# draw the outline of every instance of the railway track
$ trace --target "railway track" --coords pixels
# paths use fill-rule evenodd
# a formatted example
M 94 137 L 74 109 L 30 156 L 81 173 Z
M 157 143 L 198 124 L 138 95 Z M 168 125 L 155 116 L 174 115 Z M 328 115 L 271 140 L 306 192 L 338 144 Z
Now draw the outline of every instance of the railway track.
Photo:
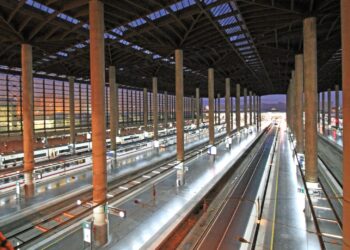
M 227 218 L 231 218 L 233 209 L 237 207 L 245 199 L 241 199 L 248 182 L 252 179 L 253 174 L 255 171 L 255 167 L 250 167 L 261 160 L 261 154 L 265 149 L 264 142 L 267 136 L 269 129 L 268 127 L 253 144 L 242 154 L 225 174 L 205 195 L 194 207 L 169 235 L 163 239 L 160 245 L 157 249 L 181 248 L 191 249 L 198 248 L 203 242 L 213 226 L 217 226 L 217 221 L 222 226 L 228 222 Z M 204 243 L 205 249 L 216 249 L 213 242 L 216 241 L 221 233 L 219 230 L 215 230 L 216 237 L 208 242 Z M 217 219 L 217 211 L 225 211 L 227 215 L 224 220 Z M 231 209 L 227 209 L 226 205 L 230 206 Z M 190 234 L 189 238 L 185 235 Z M 230 249 L 235 248 L 231 245 Z M 211 204 L 215 204 L 213 208 Z
M 273 140 L 276 135 L 276 131 L 274 130 L 267 135 L 262 144 L 260 144 L 254 157 L 250 158 L 244 171 L 236 180 L 227 196 L 217 210 L 217 214 L 212 218 L 207 227 L 201 235 L 191 247 L 191 249 L 207 249 L 208 245 L 213 249 L 226 249 L 238 247 L 233 245 L 232 244 L 232 235 L 243 229 L 242 235 L 244 234 L 245 224 L 247 222 L 250 215 L 244 214 L 248 216 L 248 217 L 240 221 L 238 217 L 244 218 L 241 213 L 242 209 L 245 211 L 249 211 L 249 207 L 255 210 L 256 203 L 254 198 L 256 194 L 250 187 L 254 185 L 255 186 L 256 177 L 261 174 L 265 170 L 257 167 L 261 164 L 265 166 L 264 162 L 271 149 Z M 218 230 L 223 230 L 223 233 L 219 235 L 217 233 Z M 260 203 L 256 206 L 260 207 Z M 227 223 L 223 221 L 227 219 Z
M 335 145 L 334 145 L 327 139 L 322 136 L 319 135 L 319 140 L 318 144 L 319 148 L 318 157 L 321 162 L 322 162 L 329 172 L 333 177 L 336 180 L 337 184 L 343 188 L 343 174 L 342 167 L 343 153 L 341 149 Z
M 77 197 L 71 198 L 73 202 L 57 211 L 21 227 L 22 228 L 5 233 L 7 238 L 15 247 L 17 249 L 30 246 L 35 242 L 64 228 L 75 223 L 92 214 L 92 210 L 101 204 L 92 205 L 91 188 L 90 190 L 80 194 Z M 111 182 L 108 189 L 107 202 L 112 203 L 131 193 L 141 189 L 148 183 L 157 179 L 161 179 L 175 171 L 179 163 L 172 158 L 172 159 L 152 168 L 133 175 L 123 181 L 118 180 Z M 202 146 L 208 143 L 203 143 L 196 148 L 188 152 L 185 156 L 185 162 L 199 154 L 206 153 L 207 146 Z M 79 205 L 74 202 L 84 196 L 82 203 Z M 224 135 L 218 138 L 218 143 L 223 142 Z

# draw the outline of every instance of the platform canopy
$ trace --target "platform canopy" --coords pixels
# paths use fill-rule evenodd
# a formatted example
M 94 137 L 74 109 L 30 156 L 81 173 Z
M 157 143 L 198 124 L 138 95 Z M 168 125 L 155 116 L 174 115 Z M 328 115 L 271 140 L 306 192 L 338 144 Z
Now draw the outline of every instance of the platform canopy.
M 233 1 L 223 0 L 104 0 L 105 8 L 105 36 L 106 68 L 110 65 L 117 66 L 117 82 L 133 86 L 151 87 L 151 78 L 154 74 L 159 77 L 159 90 L 174 90 L 174 49 L 179 48 L 184 50 L 185 94 L 193 96 L 196 87 L 201 86 L 201 95 L 206 96 L 207 84 L 207 70 L 209 66 L 215 68 L 215 91 L 224 96 L 224 77 L 231 77 L 231 83 L 240 83 L 242 88 L 247 87 L 260 95 L 286 92 L 294 62 L 294 56 L 303 50 L 302 22 L 305 17 L 317 16 L 318 46 L 318 77 L 319 91 L 332 87 L 341 80 L 341 65 L 339 0 L 237 0 Z M 0 0 L 0 64 L 3 72 L 20 69 L 20 44 L 24 42 L 33 44 L 33 67 L 36 73 L 54 76 L 63 76 L 74 75 L 80 81 L 89 81 L 89 47 L 88 0 Z

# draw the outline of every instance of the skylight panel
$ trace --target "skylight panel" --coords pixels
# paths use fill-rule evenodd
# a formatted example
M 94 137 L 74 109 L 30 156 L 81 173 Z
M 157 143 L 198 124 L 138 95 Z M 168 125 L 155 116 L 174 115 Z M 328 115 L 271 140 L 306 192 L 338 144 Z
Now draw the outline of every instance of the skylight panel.
M 238 36 L 236 35 L 232 36 L 230 36 L 229 39 L 231 42 L 238 40 Z
M 229 4 L 225 3 L 223 4 L 222 4 L 218 6 L 216 6 L 210 9 L 210 10 L 214 17 L 220 16 L 224 14 L 226 14 L 230 12 L 231 12 L 231 10 Z
M 170 6 L 170 9 L 175 12 L 183 9 L 195 4 L 196 3 L 195 0 L 183 0 L 181 1 L 180 1 Z
M 254 52 L 250 51 L 243 51 L 239 53 L 242 55 L 246 55 L 251 54 Z
M 146 50 L 142 51 L 146 54 L 150 54 L 149 55 L 154 53 L 148 50 Z
M 231 17 L 227 17 L 219 20 L 218 21 L 221 26 L 225 26 L 233 24 L 237 22 L 237 19 L 233 16 L 229 16 Z
M 169 14 L 170 13 L 166 10 L 164 9 L 160 9 L 162 10 L 159 10 L 148 15 L 147 16 L 149 19 L 154 20 L 158 19 L 164 16 Z
M 83 26 L 82 27 L 86 29 L 89 29 L 89 25 L 87 24 L 83 24 Z
M 245 35 L 244 34 L 241 34 L 237 35 L 237 40 L 245 38 Z
M 68 53 L 60 51 L 56 53 L 57 55 L 65 57 L 68 57 Z
M 74 48 L 68 48 L 64 50 L 68 52 L 73 52 L 77 50 Z
M 63 13 L 60 13 L 56 16 L 59 18 L 74 24 L 78 24 L 80 21 Z
M 138 18 L 140 19 L 137 19 L 133 21 L 129 22 L 129 23 L 128 25 L 134 28 L 144 24 L 147 22 L 142 18 Z
M 49 14 L 51 14 L 55 12 L 55 10 L 45 5 L 33 0 L 26 0 L 26 4 Z M 57 13 L 57 17 L 65 21 L 69 22 L 73 24 L 77 24 L 81 22 L 77 19 L 67 15 L 63 13 L 59 13 L 58 15 Z
M 143 48 L 137 45 L 133 45 L 132 48 L 136 50 L 142 50 Z
M 86 45 L 82 43 L 77 43 L 79 44 L 73 45 L 77 48 L 80 49 L 86 47 Z
M 162 57 L 158 54 L 154 54 L 156 55 L 153 55 L 153 59 L 158 59 Z
M 225 29 L 226 34 L 229 34 L 227 35 L 234 33 L 239 32 L 237 31 L 241 31 L 241 27 L 239 26 L 235 26 L 227 29 Z
M 104 38 L 106 39 L 110 39 L 115 40 L 116 38 L 117 37 L 109 33 L 104 33 Z
M 119 43 L 123 44 L 127 46 L 131 43 L 123 39 L 121 39 L 120 38 Z
M 238 50 L 242 51 L 249 50 L 252 48 L 250 46 L 246 46 L 244 47 L 239 47 Z
M 127 31 L 127 28 L 125 26 L 121 26 L 119 27 L 114 29 L 111 31 L 120 36 L 123 36 L 125 31 Z
M 53 13 L 54 11 L 54 9 L 50 8 L 47 6 L 35 1 L 31 0 L 26 0 L 26 4 L 31 6 L 35 8 L 45 12 L 49 14 Z
M 246 41 L 237 42 L 236 41 L 235 46 L 240 46 L 249 44 L 248 43 L 247 39 Z

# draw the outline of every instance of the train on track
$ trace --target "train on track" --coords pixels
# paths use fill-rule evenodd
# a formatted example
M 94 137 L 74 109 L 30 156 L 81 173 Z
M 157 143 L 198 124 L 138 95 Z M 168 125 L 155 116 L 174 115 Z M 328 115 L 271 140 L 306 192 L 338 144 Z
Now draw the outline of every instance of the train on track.
M 71 155 L 73 151 L 73 146 L 71 145 L 56 146 L 58 147 L 47 148 L 36 150 L 34 152 L 34 159 L 35 163 L 39 163 L 44 161 L 56 159 L 57 158 L 63 156 Z M 23 153 L 17 153 L 13 154 L 5 155 L 0 155 L 0 170 L 10 168 L 21 166 L 23 165 Z M 153 132 L 146 132 L 137 134 L 121 136 L 116 137 L 116 143 L 120 145 L 124 145 L 150 140 L 153 138 Z M 82 154 L 91 151 L 92 147 L 92 141 L 77 143 L 75 146 L 75 154 Z M 159 137 L 167 136 L 176 134 L 176 128 L 171 128 L 167 129 L 159 130 Z M 110 139 L 106 139 L 107 147 L 110 147 Z M 185 130 L 189 130 L 193 127 L 189 126 L 185 126 Z

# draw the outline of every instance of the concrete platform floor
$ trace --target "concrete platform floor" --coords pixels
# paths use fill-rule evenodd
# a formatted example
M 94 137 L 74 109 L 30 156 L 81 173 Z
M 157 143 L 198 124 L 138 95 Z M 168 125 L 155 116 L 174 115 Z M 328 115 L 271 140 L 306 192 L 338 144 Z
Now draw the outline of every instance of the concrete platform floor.
M 275 163 L 272 168 L 265 201 L 257 242 L 256 249 L 274 249 L 293 250 L 320 249 L 320 247 L 313 222 L 305 217 L 304 211 L 306 199 L 305 194 L 300 191 L 303 187 L 302 178 L 293 159 L 292 151 L 288 139 L 285 123 L 282 123 L 279 136 Z
M 174 169 L 172 173 L 166 178 L 143 190 L 138 194 L 130 196 L 128 200 L 116 205 L 127 212 L 127 217 L 123 219 L 112 215 L 109 216 L 109 228 L 110 242 L 102 249 L 154 249 L 166 235 L 170 230 L 186 213 L 197 202 L 201 200 L 207 190 L 209 190 L 224 174 L 251 142 L 258 136 L 255 130 L 252 134 L 246 134 L 234 139 L 231 151 L 226 150 L 224 142 L 218 146 L 218 153 L 214 162 L 206 152 L 185 163 L 184 169 Z M 60 235 L 56 235 L 56 239 L 45 243 L 46 249 L 65 249 L 69 244 L 69 249 L 84 249 L 90 247 L 83 242 L 83 234 L 80 222 L 76 228 L 72 229 L 68 232 L 64 230 Z M 185 179 L 184 185 L 180 186 L 176 185 L 180 177 Z

